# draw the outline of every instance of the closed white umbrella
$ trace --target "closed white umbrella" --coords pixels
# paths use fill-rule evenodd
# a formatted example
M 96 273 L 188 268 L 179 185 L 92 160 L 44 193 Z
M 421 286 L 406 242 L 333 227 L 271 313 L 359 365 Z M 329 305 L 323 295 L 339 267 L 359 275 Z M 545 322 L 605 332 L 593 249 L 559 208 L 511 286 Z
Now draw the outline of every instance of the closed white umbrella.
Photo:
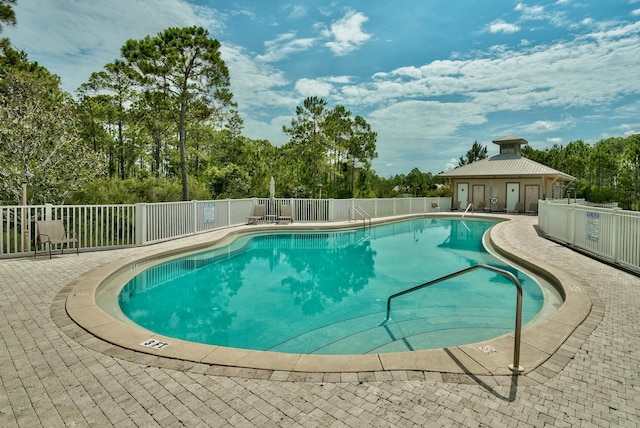
M 270 194 L 270 199 L 272 199 L 272 201 L 275 197 L 275 182 L 274 177 L 271 177 L 270 182 L 269 188 Z
M 270 191 L 270 195 L 269 214 L 274 215 L 278 215 L 276 214 L 275 199 L 275 181 L 273 175 L 270 180 L 269 191 Z

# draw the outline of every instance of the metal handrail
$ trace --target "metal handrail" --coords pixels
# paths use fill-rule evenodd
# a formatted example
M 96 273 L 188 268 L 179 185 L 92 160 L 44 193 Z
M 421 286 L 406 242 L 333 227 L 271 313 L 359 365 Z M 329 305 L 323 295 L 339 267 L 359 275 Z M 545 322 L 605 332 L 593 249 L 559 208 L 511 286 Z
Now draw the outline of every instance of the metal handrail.
M 473 203 L 469 203 L 466 208 L 461 218 L 462 221 L 469 210 L 470 209 L 471 209 L 473 214 Z
M 349 220 L 351 220 L 351 212 L 354 212 L 362 216 L 363 222 L 363 227 L 366 227 L 366 221 L 368 218 L 369 222 L 369 227 L 371 227 L 371 216 L 360 206 L 356 206 L 358 207 L 351 207 L 350 209 L 349 216 Z M 354 221 L 356 220 L 356 216 L 354 214 Z
M 498 268 L 487 265 L 479 264 L 433 280 L 391 295 L 387 301 L 387 307 L 386 318 L 383 324 L 390 320 L 389 319 L 391 300 L 396 297 L 427 287 L 436 283 L 444 281 L 467 273 L 479 269 L 485 269 L 501 275 L 511 280 L 516 286 L 517 292 L 515 331 L 514 349 L 513 364 L 509 364 L 509 369 L 517 374 L 523 372 L 524 369 L 519 365 L 520 353 L 521 330 L 522 310 L 522 304 L 523 294 L 522 287 L 518 279 L 511 272 Z

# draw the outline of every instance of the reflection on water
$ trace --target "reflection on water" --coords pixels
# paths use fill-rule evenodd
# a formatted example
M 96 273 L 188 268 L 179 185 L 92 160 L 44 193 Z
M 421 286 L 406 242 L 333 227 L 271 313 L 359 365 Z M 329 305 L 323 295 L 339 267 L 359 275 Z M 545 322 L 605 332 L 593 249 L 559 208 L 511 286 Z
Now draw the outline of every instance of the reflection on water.
M 156 324 L 158 319 L 167 324 L 159 326 L 162 331 L 181 330 L 187 332 L 185 339 L 199 341 L 203 331 L 221 338 L 230 329 L 237 314 L 231 302 L 250 277 L 255 278 L 251 285 L 259 287 L 269 280 L 272 286 L 276 281 L 290 292 L 277 294 L 291 299 L 290 303 L 301 308 L 302 314 L 311 315 L 322 313 L 327 305 L 337 303 L 347 296 L 360 291 L 374 274 L 374 252 L 371 248 L 368 233 L 357 231 L 326 233 L 301 233 L 266 235 L 254 237 L 240 250 L 232 251 L 227 247 L 192 257 L 177 259 L 151 268 L 139 274 L 124 287 L 119 297 L 119 303 L 125 314 L 139 324 L 145 326 Z M 285 302 L 273 302 L 271 309 L 279 310 L 287 306 Z M 254 306 L 264 303 L 254 298 Z
M 337 232 L 279 233 L 242 238 L 228 246 L 167 262 L 141 272 L 125 286 L 119 296 L 120 306 L 127 316 L 147 329 L 169 336 L 193 341 L 252 349 L 283 349 L 287 352 L 309 352 L 340 340 L 345 334 L 374 329 L 380 324 L 386 309 L 386 298 L 391 294 L 478 263 L 485 263 L 508 269 L 520 278 L 530 294 L 526 316 L 531 317 L 540 309 L 541 295 L 534 281 L 509 267 L 502 265 L 481 247 L 482 234 L 494 223 L 470 221 L 462 226 L 459 221 L 443 219 L 418 219 L 364 229 Z M 483 314 L 503 311 L 490 309 L 495 305 L 512 305 L 512 289 L 500 275 L 480 273 L 481 281 L 467 278 L 398 302 L 398 315 L 421 318 L 458 304 L 460 293 L 481 283 L 475 305 Z M 452 317 L 460 318 L 461 309 L 447 309 Z M 509 295 L 505 298 L 486 295 L 496 291 Z M 378 339 L 363 338 L 361 347 Z M 357 350 L 345 353 L 361 353 L 366 351 Z

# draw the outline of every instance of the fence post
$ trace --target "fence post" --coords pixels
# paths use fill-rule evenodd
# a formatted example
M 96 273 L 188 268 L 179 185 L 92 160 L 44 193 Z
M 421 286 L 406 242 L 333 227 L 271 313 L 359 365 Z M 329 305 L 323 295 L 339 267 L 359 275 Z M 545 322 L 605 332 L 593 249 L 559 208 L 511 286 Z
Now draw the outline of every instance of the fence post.
M 335 209 L 334 205 L 334 201 L 333 199 L 329 199 L 327 200 L 328 206 L 328 213 L 329 217 L 328 220 L 329 222 L 333 222 L 335 217 L 334 209 Z
M 577 225 L 576 218 L 576 206 L 575 204 L 570 206 L 571 227 L 569 230 L 570 230 L 572 234 L 571 239 L 570 241 L 572 245 L 575 245 L 576 229 Z
M 44 206 L 45 207 L 44 214 L 44 219 L 42 220 L 52 220 L 52 216 L 53 206 L 51 203 L 45 203 Z
M 145 245 L 147 241 L 147 205 L 144 203 L 135 203 L 135 245 L 140 246 Z
M 196 200 L 192 200 L 192 223 L 193 221 L 192 229 L 192 233 L 195 234 L 198 232 L 198 214 L 197 207 L 198 205 Z
M 613 262 L 617 264 L 619 255 L 619 245 L 623 240 L 619 238 L 619 231 L 621 230 L 620 223 L 622 218 L 620 215 L 622 208 L 616 207 L 612 209 L 613 215 L 612 253 Z

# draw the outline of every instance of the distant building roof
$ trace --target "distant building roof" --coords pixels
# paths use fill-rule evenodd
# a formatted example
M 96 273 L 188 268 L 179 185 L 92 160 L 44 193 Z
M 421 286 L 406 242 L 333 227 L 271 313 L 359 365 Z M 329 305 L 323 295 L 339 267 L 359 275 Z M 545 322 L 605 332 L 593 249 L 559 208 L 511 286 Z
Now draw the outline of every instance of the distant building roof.
M 468 164 L 458 167 L 450 171 L 438 174 L 443 177 L 475 177 L 479 178 L 486 177 L 539 177 L 544 176 L 548 177 L 559 178 L 570 181 L 576 180 L 574 177 L 521 156 L 521 146 L 529 143 L 525 139 L 511 134 L 509 134 L 492 141 L 496 144 L 500 146 L 500 154 Z
M 443 177 L 502 177 L 506 176 L 515 177 L 544 176 L 558 177 L 567 180 L 574 181 L 575 177 L 515 154 L 507 153 L 503 153 L 498 155 L 458 167 L 450 171 L 438 174 Z
M 509 134 L 494 140 L 493 139 L 493 143 L 500 145 L 501 144 L 510 144 L 517 143 L 522 145 L 524 144 L 528 144 L 528 141 L 523 138 L 510 134 Z

